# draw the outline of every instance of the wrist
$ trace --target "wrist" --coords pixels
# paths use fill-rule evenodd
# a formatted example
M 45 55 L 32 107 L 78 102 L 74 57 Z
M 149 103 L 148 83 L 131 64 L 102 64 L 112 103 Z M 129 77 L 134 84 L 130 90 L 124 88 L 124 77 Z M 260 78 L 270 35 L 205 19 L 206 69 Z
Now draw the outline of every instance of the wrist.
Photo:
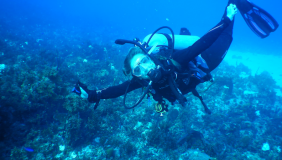
M 233 22 L 234 16 L 234 15 L 227 15 L 227 16 L 231 22 L 232 20 Z
M 80 94 L 81 98 L 87 99 L 88 97 L 88 93 L 84 90 L 81 88 L 80 87 L 81 92 L 81 96 Z
M 223 18 L 222 17 L 222 21 L 226 24 L 229 25 L 227 24 L 231 23 L 232 20 L 227 16 Z
M 95 103 L 99 100 L 101 99 L 101 90 L 89 90 L 88 97 L 88 101 L 91 103 Z

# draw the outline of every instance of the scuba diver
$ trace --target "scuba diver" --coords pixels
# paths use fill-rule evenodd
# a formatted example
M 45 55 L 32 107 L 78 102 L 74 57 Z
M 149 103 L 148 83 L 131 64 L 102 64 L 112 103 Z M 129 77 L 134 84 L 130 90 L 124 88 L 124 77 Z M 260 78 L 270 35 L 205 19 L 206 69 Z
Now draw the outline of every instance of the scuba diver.
M 210 73 L 218 66 L 224 58 L 230 46 L 233 39 L 233 33 L 234 17 L 238 9 L 252 31 L 262 38 L 266 37 L 277 29 L 279 25 L 273 17 L 264 10 L 247 0 L 229 0 L 223 16 L 220 22 L 201 38 L 195 36 L 191 36 L 189 31 L 182 27 L 180 35 L 174 35 L 173 31 L 168 27 L 161 27 L 151 34 L 144 38 L 143 43 L 135 37 L 134 41 L 119 39 L 114 42 L 122 46 L 127 43 L 135 45 L 130 50 L 124 62 L 124 66 L 123 71 L 125 75 L 132 75 L 132 79 L 118 85 L 109 87 L 101 90 L 89 90 L 86 85 L 78 81 L 73 90 L 77 94 L 83 98 L 87 98 L 90 103 L 96 103 L 94 109 L 98 106 L 100 99 L 106 99 L 115 98 L 124 95 L 123 103 L 126 109 L 131 109 L 137 106 L 143 99 L 146 96 L 152 95 L 154 100 L 158 102 L 155 106 L 156 110 L 161 113 L 169 110 L 168 106 L 163 99 L 167 99 L 172 105 L 177 103 L 183 106 L 187 106 L 187 101 L 184 95 L 190 92 L 195 96 L 199 98 L 202 103 L 207 114 L 211 114 L 211 112 L 197 91 L 196 86 L 201 83 L 208 81 L 214 81 Z M 144 89 L 142 94 L 135 104 L 130 107 L 125 104 L 127 93 L 139 88 Z M 165 28 L 170 30 L 172 34 L 155 34 L 160 30 Z

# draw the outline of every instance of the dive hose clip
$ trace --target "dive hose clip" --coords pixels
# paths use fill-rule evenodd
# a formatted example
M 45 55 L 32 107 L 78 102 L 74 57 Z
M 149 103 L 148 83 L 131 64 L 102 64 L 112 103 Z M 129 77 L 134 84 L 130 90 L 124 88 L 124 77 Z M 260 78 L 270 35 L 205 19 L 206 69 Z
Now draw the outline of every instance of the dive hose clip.
M 156 112 L 161 113 L 161 117 L 162 115 L 162 113 L 167 112 L 168 112 L 168 106 L 164 100 L 161 102 L 159 102 L 155 104 L 155 108 Z

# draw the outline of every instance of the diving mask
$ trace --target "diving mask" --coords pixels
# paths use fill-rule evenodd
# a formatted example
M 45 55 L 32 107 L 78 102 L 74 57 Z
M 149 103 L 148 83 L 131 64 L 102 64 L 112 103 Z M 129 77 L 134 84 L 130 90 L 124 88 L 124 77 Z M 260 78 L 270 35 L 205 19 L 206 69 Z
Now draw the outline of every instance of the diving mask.
M 144 55 L 135 55 L 138 56 L 134 58 L 133 61 L 134 64 L 132 68 L 132 74 L 137 77 L 139 77 L 145 79 L 149 79 L 148 75 L 147 75 L 149 71 L 157 67 L 156 66 L 154 63 L 148 56 Z

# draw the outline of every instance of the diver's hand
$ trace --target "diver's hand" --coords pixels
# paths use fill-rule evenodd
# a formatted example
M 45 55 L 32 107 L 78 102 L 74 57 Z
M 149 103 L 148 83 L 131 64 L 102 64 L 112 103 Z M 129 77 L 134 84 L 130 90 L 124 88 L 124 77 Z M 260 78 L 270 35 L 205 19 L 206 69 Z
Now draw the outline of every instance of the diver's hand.
M 87 99 L 88 97 L 88 92 L 87 94 L 88 90 L 86 86 L 86 85 L 83 84 L 79 81 L 78 81 L 72 91 L 73 92 L 80 96 L 82 98 Z
M 236 15 L 238 10 L 235 4 L 230 4 L 227 8 L 227 17 L 232 21 L 235 15 L 235 13 Z
M 87 92 L 80 87 L 81 92 L 81 96 L 80 94 L 81 98 L 87 99 L 88 97 L 88 93 L 85 93 Z

